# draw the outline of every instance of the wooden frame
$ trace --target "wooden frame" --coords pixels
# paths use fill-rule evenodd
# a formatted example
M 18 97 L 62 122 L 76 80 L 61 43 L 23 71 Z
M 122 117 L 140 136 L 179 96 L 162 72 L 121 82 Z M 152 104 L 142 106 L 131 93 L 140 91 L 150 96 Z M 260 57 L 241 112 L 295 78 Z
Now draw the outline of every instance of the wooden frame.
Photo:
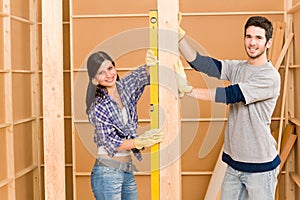
M 65 162 L 64 133 L 64 121 L 63 86 L 63 62 L 62 17 L 62 6 L 60 0 L 55 0 L 51 1 L 43 0 L 42 3 L 42 47 L 43 69 L 43 95 L 44 131 L 44 142 L 45 184 L 45 198 L 50 200 L 65 199 Z
M 6 155 L 3 161 L 6 165 L 7 169 L 7 178 L 1 181 L 0 182 L 0 187 L 7 187 L 7 199 L 11 200 L 16 199 L 19 194 L 24 195 L 24 198 L 40 199 L 39 164 L 38 134 L 39 130 L 38 126 L 39 122 L 39 113 L 38 109 L 39 93 L 39 80 L 37 60 L 38 45 L 37 40 L 36 16 L 37 4 L 34 0 L 30 0 L 24 4 L 29 4 L 23 8 L 30 14 L 27 16 L 20 15 L 19 10 L 11 8 L 11 0 L 2 0 L 1 17 L 3 24 L 3 39 L 3 50 L 4 68 L 0 72 L 0 73 L 4 75 L 4 95 L 5 93 L 4 108 L 5 108 L 2 112 L 5 116 L 4 124 L 0 124 L 0 129 L 4 129 L 6 137 L 5 145 L 6 151 Z M 19 87 L 16 87 L 16 77 L 30 79 L 25 87 L 31 93 L 29 102 L 31 109 L 25 116 L 14 116 L 19 106 L 14 105 L 15 100 L 15 96 Z M 29 31 L 28 34 L 23 32 L 26 41 L 32 49 L 27 49 L 30 54 L 30 66 L 25 65 L 17 66 L 12 66 L 16 59 L 15 52 L 20 47 L 18 43 L 13 43 L 17 36 L 13 33 L 17 31 L 13 29 L 21 27 Z M 28 150 L 23 156 L 32 160 L 32 163 L 26 164 L 18 161 L 22 155 L 19 155 L 19 149 L 16 150 L 15 144 L 17 143 L 23 145 L 23 143 L 18 143 L 23 134 L 19 127 L 23 127 L 27 127 L 32 131 L 26 133 L 26 137 L 30 138 L 29 141 L 32 145 L 27 147 Z M 24 188 L 20 188 L 23 184 L 21 180 L 32 176 L 32 185 L 27 185 L 33 188 L 33 191 L 28 191 L 26 195 L 21 193 Z
M 181 199 L 181 175 L 177 172 L 181 172 L 181 157 L 180 159 L 181 151 L 181 136 L 180 132 L 181 128 L 180 123 L 179 98 L 177 90 L 177 86 L 173 66 L 177 62 L 179 53 L 178 50 L 178 16 L 179 4 L 178 0 L 169 0 L 161 1 L 157 0 L 158 8 L 158 27 L 159 31 L 158 35 L 159 59 L 159 103 L 160 109 L 159 113 L 160 127 L 163 128 L 164 134 L 164 140 L 160 144 L 160 199 Z M 172 78 L 166 79 L 164 76 L 168 70 Z M 166 84 L 169 88 L 165 88 Z

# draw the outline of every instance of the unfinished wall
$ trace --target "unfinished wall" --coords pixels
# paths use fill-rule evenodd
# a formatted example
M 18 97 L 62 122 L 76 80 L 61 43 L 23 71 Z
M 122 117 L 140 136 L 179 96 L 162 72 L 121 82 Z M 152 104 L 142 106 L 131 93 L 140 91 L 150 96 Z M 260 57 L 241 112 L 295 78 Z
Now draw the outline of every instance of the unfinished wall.
M 293 22 L 294 27 L 294 31 L 295 35 L 294 40 L 294 64 L 299 67 L 294 69 L 295 89 L 295 118 L 300 119 L 300 106 L 298 102 L 300 102 L 300 82 L 299 78 L 300 74 L 300 0 L 293 0 L 293 7 L 296 8 L 293 14 L 294 24 Z M 300 139 L 299 141 L 300 133 L 300 125 L 299 123 L 296 127 L 296 131 L 298 136 L 298 138 L 296 146 L 296 155 L 295 153 L 296 161 L 296 174 L 297 172 L 299 178 L 300 170 Z M 296 188 L 296 199 L 300 199 L 300 184 L 298 181 L 298 185 Z
M 108 1 L 100 0 L 85 1 L 81 0 L 63 0 L 64 62 L 65 157 L 66 181 L 66 199 L 93 199 L 90 183 L 90 172 L 93 166 L 95 157 L 95 145 L 92 140 L 94 130 L 88 122 L 85 112 L 85 95 L 87 83 L 86 60 L 89 54 L 96 49 L 106 50 L 115 60 L 121 77 L 134 68 L 144 63 L 145 54 L 149 44 L 148 25 L 148 10 L 157 8 L 156 0 L 148 1 L 132 0 L 126 1 L 112 0 Z M 43 189 L 45 186 L 43 176 L 44 169 L 43 142 L 38 143 L 39 139 L 43 141 L 42 131 L 43 113 L 41 104 L 43 97 L 41 84 L 42 80 L 41 72 L 42 68 L 41 51 L 41 0 L 0 0 L 0 48 L 4 50 L 0 54 L 0 199 L 44 199 Z M 284 2 L 268 0 L 263 1 L 255 0 L 250 3 L 237 0 L 232 0 L 221 2 L 217 0 L 207 1 L 180 0 L 179 7 L 183 17 L 181 25 L 195 45 L 201 52 L 219 59 L 246 59 L 243 44 L 243 26 L 249 16 L 259 14 L 268 17 L 272 22 L 279 21 L 284 21 Z M 226 107 L 185 97 L 181 101 L 182 131 L 182 172 L 182 200 L 203 199 L 223 141 L 223 133 L 227 115 Z M 151 199 L 150 166 L 149 149 L 144 151 L 144 160 L 140 163 L 136 163 L 140 171 L 136 176 L 139 193 L 139 199 Z M 140 131 L 149 126 L 149 88 L 147 88 L 138 105 Z M 298 6 L 294 13 L 295 50 L 294 65 L 300 66 L 299 48 L 300 44 L 300 17 L 299 0 L 293 0 L 293 6 Z M 191 84 L 196 87 L 207 87 L 226 84 L 222 82 L 216 82 L 188 68 L 186 72 Z M 199 152 L 206 136 L 215 133 L 216 143 L 205 157 L 199 159 Z M 295 78 L 295 117 L 300 119 L 299 94 L 299 80 Z M 272 130 L 278 129 L 282 98 L 280 98 L 272 119 Z M 285 194 L 284 190 L 285 180 L 281 177 L 279 199 L 284 199 Z M 299 139 L 296 151 L 296 172 L 300 172 L 299 149 Z M 300 195 L 300 189 L 296 187 L 296 200 Z M 299 66 L 295 71 L 294 77 L 299 77 Z M 36 9 L 38 9 L 38 16 L 36 24 Z M 38 189 L 40 179 L 41 194 Z M 37 29 L 39 39 L 35 38 Z M 38 160 L 40 151 L 40 169 Z M 279 71 L 283 75 L 283 68 Z
M 93 129 L 89 124 L 85 112 L 85 95 L 88 78 L 86 72 L 86 60 L 89 54 L 96 49 L 106 50 L 115 60 L 121 76 L 133 68 L 144 63 L 144 58 L 149 40 L 147 31 L 148 25 L 148 11 L 156 8 L 156 1 L 135 1 L 117 2 L 113 0 L 108 2 L 100 1 L 86 1 L 72 0 L 70 13 L 72 17 L 70 25 L 71 51 L 71 79 L 73 91 L 73 106 L 74 122 L 73 127 L 74 135 L 73 140 L 74 198 L 80 199 L 93 198 L 90 186 L 90 174 L 95 158 L 95 146 L 92 141 Z M 201 51 L 220 59 L 242 59 L 246 57 L 243 47 L 243 27 L 245 22 L 250 15 L 254 15 L 260 12 L 274 22 L 284 20 L 283 6 L 282 2 L 266 1 L 259 1 L 249 4 L 239 1 L 226 1 L 226 4 L 219 1 L 200 1 L 180 1 L 180 10 L 183 16 L 182 26 Z M 226 107 L 218 106 L 207 102 L 197 101 L 185 96 L 181 101 L 182 129 L 182 169 L 181 173 L 182 177 L 182 199 L 203 199 L 223 141 L 223 129 L 226 122 Z M 140 171 L 136 176 L 139 191 L 140 199 L 151 199 L 150 192 L 149 156 L 146 150 L 143 163 L 136 163 Z M 194 87 L 203 87 L 226 83 L 213 81 L 191 70 L 187 70 L 188 79 Z M 149 126 L 149 94 L 147 89 L 139 103 L 140 126 Z M 216 144 L 206 157 L 199 159 L 199 151 L 206 135 L 212 132 L 220 133 L 216 139 Z M 272 125 L 272 130 L 278 128 L 279 107 L 277 106 Z
M 0 11 L 0 46 L 1 50 L 0 61 L 0 110 L 1 114 L 0 121 L 0 161 L 0 199 L 34 199 L 38 197 L 38 182 L 39 178 L 38 173 L 38 138 L 39 116 L 38 107 L 39 103 L 38 94 L 38 72 L 37 61 L 36 18 L 36 5 L 34 1 L 30 0 L 2 0 L 0 3 L 1 8 Z

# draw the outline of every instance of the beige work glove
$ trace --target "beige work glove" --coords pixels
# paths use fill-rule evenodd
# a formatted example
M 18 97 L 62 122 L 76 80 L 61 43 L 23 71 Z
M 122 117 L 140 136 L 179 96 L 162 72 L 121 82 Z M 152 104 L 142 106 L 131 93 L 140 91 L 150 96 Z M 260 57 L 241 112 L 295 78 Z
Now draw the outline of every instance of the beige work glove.
M 179 12 L 178 15 L 178 41 L 179 41 L 184 37 L 186 33 L 180 26 L 182 18 L 181 12 Z
M 163 139 L 163 131 L 162 133 L 161 129 L 154 129 L 147 131 L 141 135 L 134 139 L 134 144 L 135 148 L 140 149 L 142 149 L 144 147 L 149 147 L 153 145 L 162 141 Z
M 146 57 L 145 61 L 146 61 L 147 66 L 156 66 L 158 62 L 156 57 L 153 51 L 149 49 L 148 51 L 147 49 Z
M 179 61 L 175 64 L 174 65 L 174 69 L 176 73 L 176 79 L 178 90 L 179 96 L 182 97 L 186 94 L 184 93 L 190 93 L 192 91 L 193 87 L 189 85 L 186 79 L 186 75 L 184 69 L 184 68 L 180 59 L 177 60 Z

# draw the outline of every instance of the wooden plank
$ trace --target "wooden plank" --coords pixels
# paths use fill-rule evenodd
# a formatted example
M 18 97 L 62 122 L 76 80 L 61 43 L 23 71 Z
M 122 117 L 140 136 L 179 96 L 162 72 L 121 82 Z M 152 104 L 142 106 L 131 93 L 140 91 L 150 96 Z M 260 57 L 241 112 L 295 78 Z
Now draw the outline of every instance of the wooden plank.
M 293 7 L 289 9 L 287 13 L 289 14 L 293 14 L 299 10 L 300 8 L 300 2 L 298 2 L 298 3 L 293 6 Z
M 272 39 L 273 40 L 272 45 L 269 52 L 269 58 L 273 64 L 276 63 L 277 59 L 278 58 L 283 45 L 285 30 L 286 25 L 285 22 L 282 22 L 278 21 L 274 23 L 274 30 L 273 34 Z
M 298 188 L 300 188 L 300 177 L 296 172 L 292 172 L 291 171 L 290 176 L 295 183 L 297 184 Z
M 281 161 L 279 173 L 280 174 L 283 168 L 284 164 L 285 164 L 289 154 L 297 138 L 297 136 L 293 134 L 289 134 L 289 136 L 284 147 L 283 148 L 281 153 L 280 156 Z
M 300 126 L 300 119 L 295 118 L 291 118 L 290 121 L 291 122 L 298 126 Z
M 223 148 L 222 148 L 219 155 L 217 162 L 214 169 L 213 174 L 210 180 L 206 194 L 204 200 L 213 200 L 220 199 L 221 187 L 223 179 L 224 178 L 227 166 L 222 160 L 222 158 Z
M 294 34 L 292 33 L 290 33 L 287 38 L 281 51 L 276 62 L 275 67 L 278 70 L 284 58 L 287 51 L 294 36 Z
M 5 111 L 4 113 L 7 124 L 10 124 L 8 128 L 6 128 L 6 145 L 7 151 L 6 149 L 7 167 L 7 177 L 11 180 L 8 184 L 8 200 L 16 199 L 15 178 L 14 147 L 13 121 L 13 113 L 12 82 L 12 75 L 11 68 L 12 70 L 11 51 L 11 18 L 10 20 L 11 11 L 10 13 L 11 8 L 10 6 L 12 1 L 8 0 L 3 0 L 3 5 L 2 9 L 4 13 L 6 13 L 8 17 L 3 17 L 3 43 L 4 47 L 3 51 L 4 65 L 4 70 L 9 71 L 4 75 L 4 79 L 5 83 L 4 86 L 5 90 L 4 95 L 5 93 Z
M 33 161 L 33 165 L 37 165 L 37 168 L 33 168 L 33 200 L 37 200 L 42 198 L 41 193 L 41 177 L 40 154 L 41 154 L 40 143 L 39 136 L 40 138 L 40 123 L 39 116 L 40 110 L 39 112 L 40 106 L 40 88 L 39 79 L 40 81 L 39 73 L 39 69 L 38 54 L 39 46 L 37 32 L 38 34 L 37 19 L 37 8 L 38 4 L 36 0 L 30 0 L 29 4 L 30 12 L 30 21 L 34 22 L 30 27 L 30 56 L 31 64 L 30 69 L 34 72 L 32 76 L 31 83 L 31 99 L 32 117 L 36 120 L 32 123 L 32 127 Z
M 65 165 L 64 132 L 64 112 L 63 89 L 63 43 L 62 38 L 63 34 L 62 29 L 62 4 L 60 0 L 54 0 L 50 1 L 46 0 L 42 0 L 42 50 L 43 72 L 43 102 L 44 124 L 43 128 L 44 132 L 44 140 L 45 186 L 45 199 L 50 200 L 65 199 L 66 196 L 65 191 Z
M 178 0 L 165 0 L 163 1 L 157 0 L 158 16 L 158 20 L 159 32 L 158 36 L 159 58 L 159 101 L 160 109 L 159 111 L 160 127 L 163 127 L 164 135 L 164 139 L 160 146 L 160 199 L 168 199 L 177 200 L 181 199 L 181 161 L 180 156 L 181 152 L 180 148 L 181 144 L 180 138 L 180 134 L 179 99 L 175 75 L 173 65 L 177 62 L 179 53 L 178 50 L 178 7 L 179 5 Z

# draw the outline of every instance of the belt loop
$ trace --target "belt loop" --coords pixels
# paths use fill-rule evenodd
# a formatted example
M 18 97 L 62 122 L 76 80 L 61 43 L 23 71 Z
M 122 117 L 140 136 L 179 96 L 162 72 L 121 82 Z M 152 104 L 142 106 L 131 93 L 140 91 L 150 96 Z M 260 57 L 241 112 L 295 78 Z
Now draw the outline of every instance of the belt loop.
M 119 166 L 118 170 L 123 170 L 123 163 L 121 162 L 119 162 Z
M 101 157 L 97 157 L 96 161 L 97 159 L 97 165 L 99 166 L 101 162 L 102 158 Z

